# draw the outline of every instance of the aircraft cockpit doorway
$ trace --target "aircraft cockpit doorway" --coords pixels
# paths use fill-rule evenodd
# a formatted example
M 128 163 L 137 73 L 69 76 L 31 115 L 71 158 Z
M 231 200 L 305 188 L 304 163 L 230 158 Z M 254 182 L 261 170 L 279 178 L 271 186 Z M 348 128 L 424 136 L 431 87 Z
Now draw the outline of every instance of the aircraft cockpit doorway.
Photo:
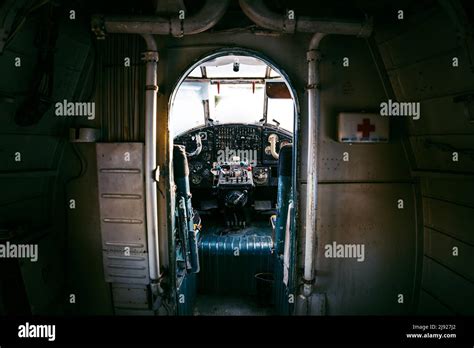
M 295 178 L 294 154 L 297 130 L 297 105 L 287 76 L 266 59 L 245 50 L 227 50 L 213 54 L 199 61 L 184 74 L 173 93 L 170 102 L 169 123 L 172 142 L 174 182 L 175 187 L 174 226 L 171 232 L 172 248 L 170 265 L 174 265 L 177 315 L 261 315 L 290 314 L 292 305 L 294 256 L 295 252 L 294 199 L 293 183 Z

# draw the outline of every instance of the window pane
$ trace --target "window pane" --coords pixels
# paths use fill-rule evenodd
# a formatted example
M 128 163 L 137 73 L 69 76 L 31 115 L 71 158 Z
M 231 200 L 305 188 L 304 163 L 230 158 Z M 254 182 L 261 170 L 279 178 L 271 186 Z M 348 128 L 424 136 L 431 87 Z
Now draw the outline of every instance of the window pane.
M 280 77 L 280 76 L 275 70 L 271 69 L 270 76 L 271 77 Z
M 274 119 L 280 122 L 280 127 L 293 132 L 294 105 L 292 99 L 270 99 L 269 97 L 268 101 L 267 118 L 268 123 L 274 123 L 273 120 Z
M 204 111 L 202 101 L 202 89 L 203 87 L 196 83 L 191 83 L 183 82 L 179 88 L 173 103 L 170 121 L 170 130 L 173 137 L 187 130 L 204 124 Z
M 202 78 L 202 75 L 200 67 L 199 66 L 197 67 L 187 76 L 197 78 Z
M 255 85 L 255 93 L 252 92 L 252 84 L 228 85 L 221 84 L 220 89 L 220 93 L 217 95 L 217 85 L 212 85 L 210 96 L 214 99 L 214 107 L 211 111 L 211 117 L 215 122 L 220 124 L 227 123 L 248 123 L 253 124 L 257 123 L 263 116 L 264 88 L 262 84 Z

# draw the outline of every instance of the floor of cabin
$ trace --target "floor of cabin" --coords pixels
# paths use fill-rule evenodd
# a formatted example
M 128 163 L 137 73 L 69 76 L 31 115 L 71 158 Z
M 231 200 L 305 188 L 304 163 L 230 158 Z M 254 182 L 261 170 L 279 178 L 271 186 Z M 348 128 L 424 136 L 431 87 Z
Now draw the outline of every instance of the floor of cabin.
M 200 250 L 201 260 L 201 271 L 198 275 L 201 286 L 196 298 L 193 314 L 199 316 L 263 316 L 274 315 L 273 307 L 259 303 L 255 293 L 254 274 L 260 272 L 272 272 L 271 246 L 267 246 L 268 250 L 262 245 L 273 232 L 267 218 L 260 221 L 254 221 L 246 227 L 236 230 L 223 226 L 222 222 L 213 221 L 204 217 L 201 241 L 208 239 L 206 251 Z M 243 263 L 251 268 L 241 268 L 236 265 L 232 250 L 235 245 L 247 248 L 242 251 Z M 229 288 L 235 288 L 242 287 L 238 293 L 228 293 Z M 245 236 L 252 237 L 242 245 L 239 240 Z M 226 250 L 230 251 L 229 255 L 224 255 Z M 243 276 L 244 272 L 248 276 Z
M 201 294 L 197 296 L 194 312 L 194 315 L 209 316 L 264 316 L 275 315 L 273 307 L 263 307 L 259 305 L 253 297 L 247 296 L 227 296 L 215 295 Z

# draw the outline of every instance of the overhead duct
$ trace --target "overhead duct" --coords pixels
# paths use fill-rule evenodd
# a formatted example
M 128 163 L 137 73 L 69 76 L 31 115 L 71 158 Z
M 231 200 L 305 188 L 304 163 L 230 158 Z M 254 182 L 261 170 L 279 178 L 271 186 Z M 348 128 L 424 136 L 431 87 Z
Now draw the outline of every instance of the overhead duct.
M 302 16 L 296 16 L 293 20 L 289 16 L 276 13 L 267 8 L 263 0 L 239 0 L 239 3 L 246 16 L 259 26 L 266 29 L 286 33 L 293 33 L 297 32 L 304 33 L 317 33 L 351 35 L 355 35 L 361 37 L 369 37 L 372 31 L 372 21 L 367 18 L 364 22 L 335 19 L 318 19 Z
M 213 27 L 224 15 L 229 4 L 230 0 L 206 0 L 202 9 L 197 13 L 191 16 L 187 16 L 183 9 L 182 13 L 177 12 L 175 17 L 168 18 L 157 16 L 103 16 L 97 15 L 92 17 L 92 29 L 99 37 L 103 37 L 107 33 L 130 33 L 139 34 L 170 35 L 177 37 L 201 33 Z

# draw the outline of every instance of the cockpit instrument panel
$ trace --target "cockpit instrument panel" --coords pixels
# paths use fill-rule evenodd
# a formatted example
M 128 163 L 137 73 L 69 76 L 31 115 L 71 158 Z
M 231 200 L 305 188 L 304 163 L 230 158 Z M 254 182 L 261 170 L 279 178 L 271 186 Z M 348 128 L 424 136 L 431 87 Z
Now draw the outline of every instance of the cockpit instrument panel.
M 175 144 L 185 145 L 190 169 L 190 184 L 194 187 L 212 187 L 219 182 L 213 173 L 214 165 L 228 165 L 236 160 L 252 167 L 251 173 L 251 179 L 256 186 L 276 186 L 276 178 L 272 177 L 277 175 L 278 153 L 281 147 L 286 143 L 292 143 L 292 134 L 286 130 L 270 125 L 226 124 L 220 125 L 206 126 L 195 128 L 179 135 L 174 140 Z

